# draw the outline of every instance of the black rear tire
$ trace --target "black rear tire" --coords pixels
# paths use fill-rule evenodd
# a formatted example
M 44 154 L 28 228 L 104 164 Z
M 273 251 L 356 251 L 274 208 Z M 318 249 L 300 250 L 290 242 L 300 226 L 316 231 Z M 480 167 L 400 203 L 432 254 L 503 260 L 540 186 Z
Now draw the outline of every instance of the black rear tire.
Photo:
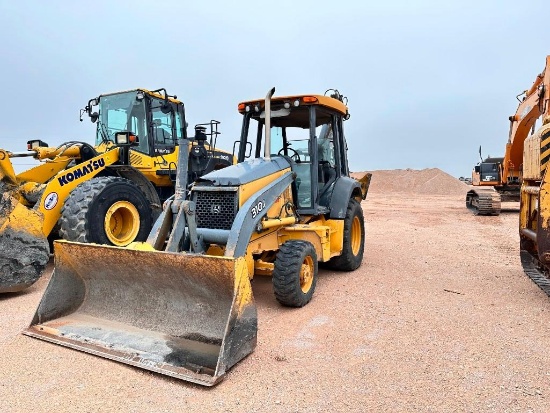
M 274 292 L 276 298 L 283 306 L 298 307 L 302 307 L 310 301 L 313 295 L 317 281 L 318 267 L 317 255 L 314 247 L 310 242 L 298 240 L 289 240 L 282 245 L 276 257 L 272 279 Z
M 130 180 L 118 177 L 97 177 L 81 184 L 71 192 L 62 209 L 60 221 L 61 225 L 60 235 L 63 239 L 80 242 L 124 246 L 134 241 L 144 241 L 148 236 L 152 227 L 153 221 L 151 206 L 144 193 Z M 106 222 L 106 217 L 109 213 L 111 219 Z
M 343 246 L 342 252 L 340 256 L 334 257 L 325 264 L 324 267 L 340 271 L 352 271 L 358 268 L 363 261 L 365 233 L 363 212 L 360 204 L 356 199 L 352 198 L 349 202 L 344 221 Z

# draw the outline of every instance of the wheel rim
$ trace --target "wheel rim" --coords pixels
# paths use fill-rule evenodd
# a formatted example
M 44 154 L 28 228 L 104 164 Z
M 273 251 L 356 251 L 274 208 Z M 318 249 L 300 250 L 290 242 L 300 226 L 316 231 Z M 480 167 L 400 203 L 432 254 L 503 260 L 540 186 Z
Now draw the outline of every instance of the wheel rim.
M 304 261 L 301 267 L 300 276 L 300 286 L 303 293 L 307 293 L 310 289 L 313 283 L 314 273 L 314 264 L 312 256 L 307 256 Z
M 112 205 L 108 210 L 105 217 L 104 225 L 106 236 L 113 245 L 120 246 L 124 246 L 135 240 L 140 228 L 140 219 L 138 210 L 133 204 L 127 201 L 118 201 Z
M 351 247 L 353 255 L 357 256 L 359 252 L 361 247 L 361 241 L 362 237 L 361 232 L 361 224 L 360 220 L 358 216 L 355 216 L 352 222 L 351 229 Z

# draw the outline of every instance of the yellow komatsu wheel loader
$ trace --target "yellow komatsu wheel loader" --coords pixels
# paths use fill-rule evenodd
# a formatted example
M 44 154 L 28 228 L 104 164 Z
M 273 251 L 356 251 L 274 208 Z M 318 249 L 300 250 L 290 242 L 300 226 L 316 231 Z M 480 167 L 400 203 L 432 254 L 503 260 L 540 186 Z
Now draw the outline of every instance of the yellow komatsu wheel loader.
M 361 202 L 366 197 L 371 175 L 366 173 L 358 180 L 350 178 L 343 124 L 349 116 L 345 98 L 334 89 L 329 95 L 302 95 L 272 98 L 273 88 L 264 99 L 244 102 L 238 105 L 243 121 L 237 164 L 207 174 L 195 181 L 187 197 L 185 174 L 178 174 L 175 196 L 167 201 L 146 242 L 132 244 L 126 248 L 56 241 L 54 272 L 31 323 L 24 334 L 135 366 L 211 387 L 221 380 L 228 369 L 255 349 L 257 338 L 257 311 L 252 294 L 251 279 L 256 275 L 272 275 L 275 298 L 284 306 L 301 307 L 311 300 L 317 281 L 319 262 L 335 270 L 350 271 L 359 268 L 363 259 L 365 231 Z M 186 164 L 186 151 L 179 151 L 179 164 Z
M 74 241 L 124 246 L 134 241 L 145 241 L 160 210 L 162 202 L 173 195 L 178 153 L 178 139 L 187 138 L 184 105 L 174 96 L 169 96 L 164 89 L 152 91 L 138 89 L 102 95 L 90 101 L 81 114 L 87 113 L 97 125 L 96 146 L 81 142 L 68 142 L 54 148 L 39 140 L 28 141 L 28 152 L 14 153 L 0 149 L 0 292 L 14 292 L 28 287 L 38 279 L 48 262 L 53 239 L 61 238 Z M 184 167 L 190 181 L 207 172 L 232 164 L 232 155 L 215 149 L 219 121 L 209 122 L 195 127 L 195 139 L 188 144 L 189 161 Z M 11 159 L 26 156 L 41 161 L 39 165 L 16 175 Z

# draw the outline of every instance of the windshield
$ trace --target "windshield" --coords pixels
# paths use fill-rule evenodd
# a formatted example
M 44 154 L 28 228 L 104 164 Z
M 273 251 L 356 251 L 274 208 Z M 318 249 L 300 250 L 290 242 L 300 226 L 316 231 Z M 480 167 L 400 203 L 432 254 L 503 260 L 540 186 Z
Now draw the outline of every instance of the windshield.
M 481 175 L 480 178 L 483 181 L 497 181 L 499 173 L 498 168 L 498 164 L 494 163 L 481 163 L 480 168 Z
M 131 92 L 102 96 L 99 102 L 99 113 L 96 142 L 98 144 L 105 141 L 110 141 L 114 142 L 114 137 L 115 133 L 123 131 L 130 131 L 139 137 L 139 148 L 134 148 L 143 152 L 147 152 L 147 141 L 145 107 L 145 99 L 138 100 L 136 97 L 137 91 L 131 91 Z

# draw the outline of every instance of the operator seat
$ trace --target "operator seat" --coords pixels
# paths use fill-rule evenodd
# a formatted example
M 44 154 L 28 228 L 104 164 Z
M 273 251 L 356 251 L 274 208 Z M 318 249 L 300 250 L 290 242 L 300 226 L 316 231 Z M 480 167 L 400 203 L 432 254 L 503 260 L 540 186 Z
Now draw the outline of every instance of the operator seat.
M 319 166 L 319 204 L 322 206 L 328 207 L 330 202 L 330 196 L 331 194 L 329 190 L 335 181 L 337 176 L 335 168 L 327 161 L 320 161 Z

